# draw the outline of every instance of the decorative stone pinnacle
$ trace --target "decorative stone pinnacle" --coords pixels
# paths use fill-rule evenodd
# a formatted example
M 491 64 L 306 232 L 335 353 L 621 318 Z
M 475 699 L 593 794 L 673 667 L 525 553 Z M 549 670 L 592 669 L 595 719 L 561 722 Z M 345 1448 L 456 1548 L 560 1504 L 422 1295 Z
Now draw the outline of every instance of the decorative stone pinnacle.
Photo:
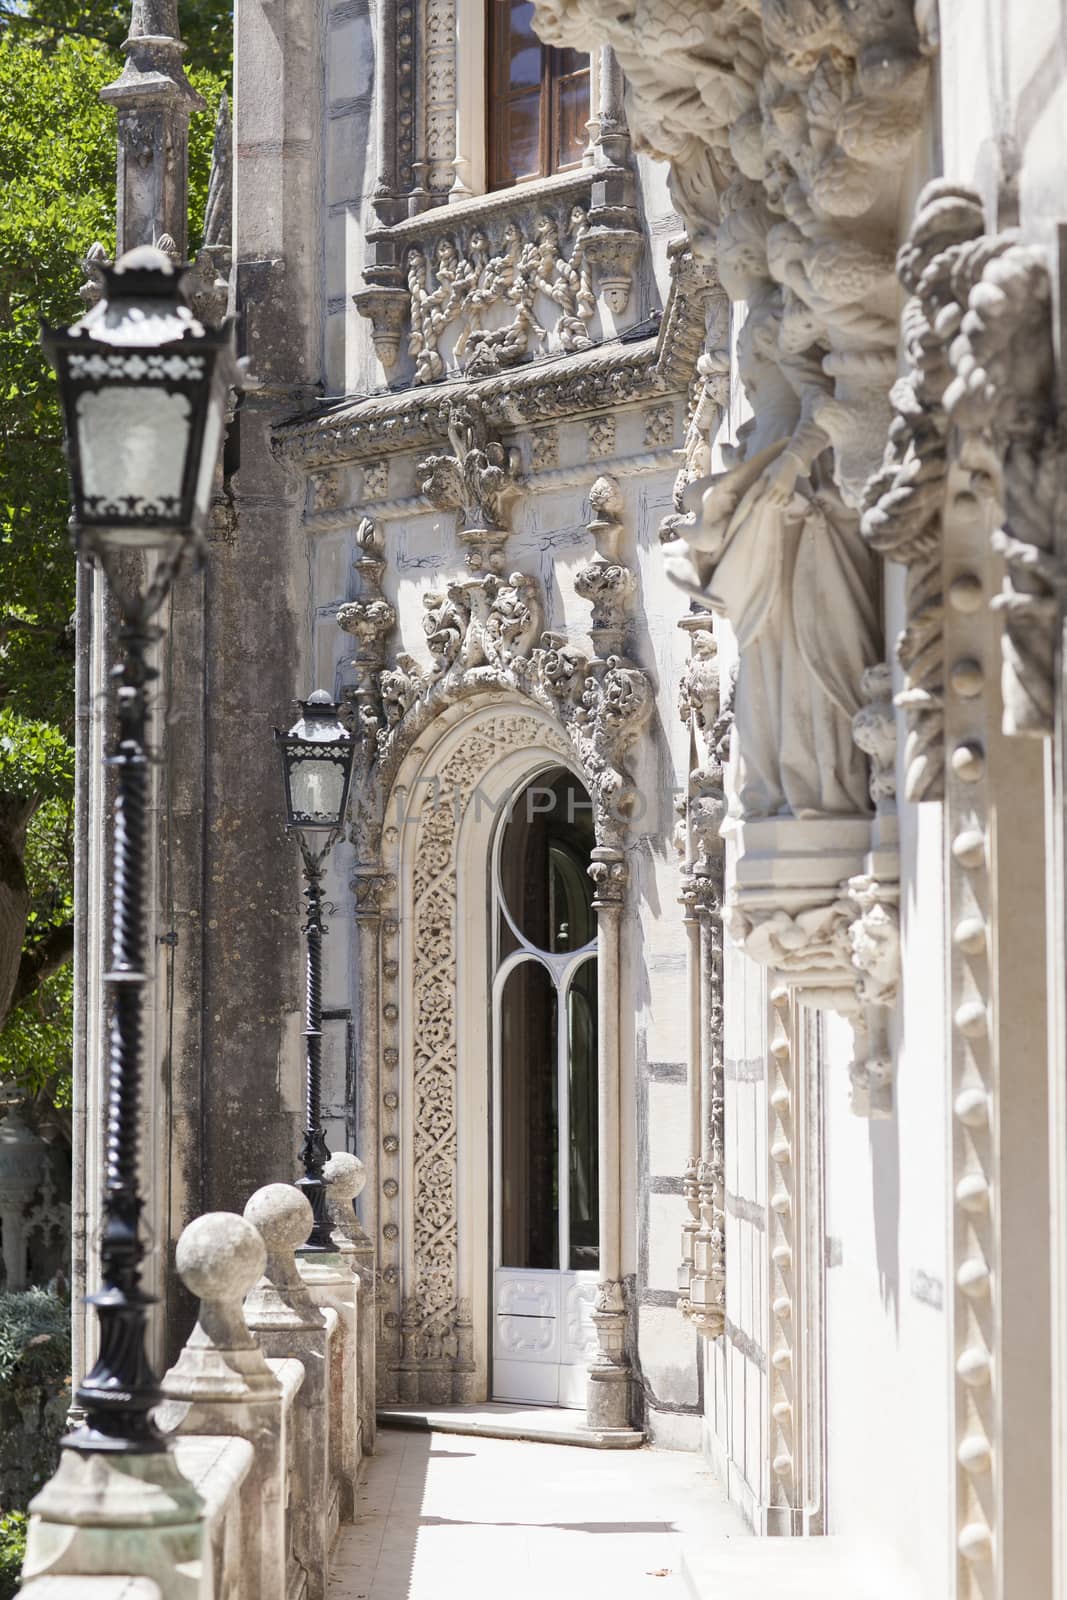
M 117 81 L 101 90 L 101 99 L 117 104 L 135 103 L 140 106 L 161 105 L 175 98 L 187 100 L 189 111 L 203 109 L 205 102 L 188 82 L 181 59 L 186 49 L 180 34 L 177 0 L 133 0 L 130 28 L 122 47 L 127 59 L 122 74 Z

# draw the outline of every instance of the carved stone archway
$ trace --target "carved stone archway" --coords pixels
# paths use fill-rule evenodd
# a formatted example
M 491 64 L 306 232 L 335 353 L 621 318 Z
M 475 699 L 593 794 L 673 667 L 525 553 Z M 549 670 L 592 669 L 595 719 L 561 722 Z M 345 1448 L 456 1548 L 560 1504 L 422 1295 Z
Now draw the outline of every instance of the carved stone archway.
M 547 762 L 562 762 L 580 775 L 592 798 L 597 843 L 592 862 L 602 980 L 599 998 L 601 1277 L 594 1316 L 600 1348 L 590 1373 L 589 1421 L 602 1430 L 628 1430 L 630 1403 L 622 1281 L 619 1159 L 620 936 L 627 876 L 625 846 L 635 793 L 625 754 L 652 712 L 653 695 L 646 673 L 622 654 L 623 622 L 633 577 L 614 557 L 614 486 L 603 480 L 603 492 L 593 497 L 600 554 L 580 575 L 580 591 L 593 601 L 593 658 L 555 634 L 541 634 L 541 604 L 536 581 L 518 573 L 462 579 L 427 597 L 424 624 L 433 664 L 424 670 L 407 654 L 386 669 L 383 644 L 396 619 L 376 583 L 382 567 L 373 524 L 361 527 L 363 594 L 338 614 L 341 626 L 358 638 L 354 708 L 363 738 L 361 778 L 355 788 L 353 831 L 360 863 L 354 880 L 362 1022 L 358 1064 L 360 1148 L 373 1174 L 366 1217 L 379 1249 L 379 1395 L 382 1400 L 435 1404 L 471 1402 L 484 1384 L 484 1319 L 474 1319 L 479 1272 L 461 1269 L 458 986 L 457 951 L 461 937 L 462 849 L 481 838 L 483 866 L 492 818 L 482 785 L 504 792 Z M 474 864 L 466 877 L 484 884 L 484 871 Z

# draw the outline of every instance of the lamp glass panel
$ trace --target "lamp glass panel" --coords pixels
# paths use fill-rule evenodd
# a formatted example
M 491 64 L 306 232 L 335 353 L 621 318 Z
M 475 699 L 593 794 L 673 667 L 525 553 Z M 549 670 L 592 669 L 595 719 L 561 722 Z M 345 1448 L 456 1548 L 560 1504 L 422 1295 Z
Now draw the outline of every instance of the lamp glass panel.
M 180 513 L 183 472 L 190 435 L 190 402 L 185 395 L 150 386 L 116 386 L 82 392 L 76 402 L 79 454 L 86 516 L 92 520 L 106 520 L 108 514 L 132 518 L 176 520 Z
M 294 816 L 323 824 L 332 824 L 339 821 L 344 789 L 345 775 L 343 765 L 337 761 L 303 757 L 292 762 L 290 766 L 290 793 Z

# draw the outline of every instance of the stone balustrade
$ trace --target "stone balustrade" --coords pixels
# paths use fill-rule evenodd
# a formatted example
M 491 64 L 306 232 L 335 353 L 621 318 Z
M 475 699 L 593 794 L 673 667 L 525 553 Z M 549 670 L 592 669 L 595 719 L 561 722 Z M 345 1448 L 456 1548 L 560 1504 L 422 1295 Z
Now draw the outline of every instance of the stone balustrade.
M 176 1271 L 199 1303 L 198 1321 L 162 1384 L 164 1399 L 155 1416 L 172 1445 L 166 1453 L 131 1456 L 64 1452 L 56 1474 L 33 1501 L 22 1590 L 34 1600 L 324 1600 L 331 1550 L 340 1522 L 354 1519 L 359 1462 L 369 1446 L 362 1386 L 368 1334 L 360 1338 L 366 1308 L 360 1298 L 367 1266 L 358 1229 L 336 1231 L 338 1250 L 296 1256 L 311 1227 L 311 1207 L 296 1187 L 273 1183 L 252 1196 L 243 1214 L 209 1213 L 187 1226 L 177 1246 Z M 342 1161 L 334 1175 L 334 1198 L 350 1210 L 361 1170 Z

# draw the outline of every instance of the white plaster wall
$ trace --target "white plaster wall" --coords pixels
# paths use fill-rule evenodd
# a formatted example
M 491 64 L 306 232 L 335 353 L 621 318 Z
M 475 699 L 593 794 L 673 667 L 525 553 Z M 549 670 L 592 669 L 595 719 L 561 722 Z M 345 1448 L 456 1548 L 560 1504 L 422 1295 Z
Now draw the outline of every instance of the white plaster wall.
M 731 1497 L 755 1526 L 767 1491 L 766 1399 L 767 1171 L 767 988 L 764 970 L 745 958 L 727 939 L 725 954 L 725 1009 L 726 1237 L 727 1273 L 725 1335 L 705 1348 L 705 1451 Z
M 1029 236 L 1050 239 L 1056 222 L 1067 214 L 1067 178 L 1063 158 L 1067 125 L 1067 17 L 1062 6 L 1039 0 L 942 0 L 940 9 L 941 45 L 940 65 L 944 169 L 946 176 L 977 184 L 984 197 L 989 221 L 1007 227 L 1018 221 Z M 1004 181 L 1013 177 L 1017 180 L 1017 201 Z

